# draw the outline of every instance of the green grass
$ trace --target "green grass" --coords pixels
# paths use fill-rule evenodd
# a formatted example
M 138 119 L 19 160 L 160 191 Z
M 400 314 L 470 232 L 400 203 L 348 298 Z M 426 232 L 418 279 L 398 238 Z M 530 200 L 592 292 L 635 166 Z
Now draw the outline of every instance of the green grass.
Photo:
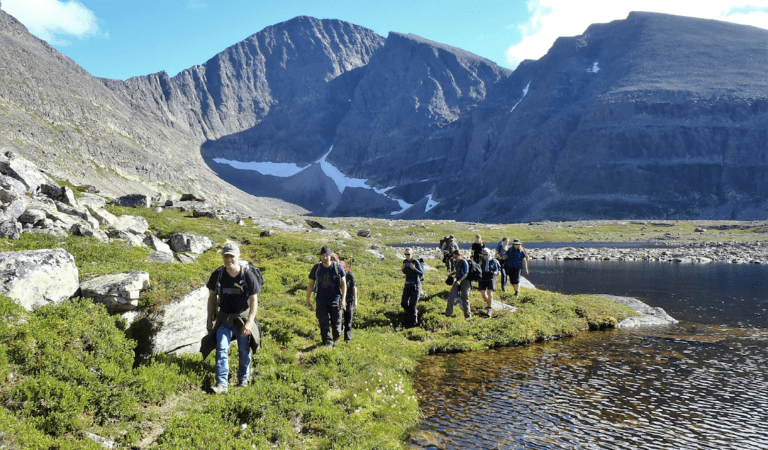
M 242 257 L 259 265 L 267 283 L 259 298 L 259 319 L 264 331 L 264 348 L 254 356 L 254 369 L 260 372 L 246 389 L 232 388 L 226 397 L 206 393 L 213 380 L 213 357 L 160 355 L 133 363 L 134 342 L 126 338 L 120 322 L 99 306 L 80 299 L 28 313 L 0 296 L 0 380 L 0 435 L 0 448 L 98 448 L 84 435 L 85 431 L 103 436 L 126 448 L 142 448 L 156 443 L 161 448 L 342 448 L 377 449 L 402 448 L 409 432 L 419 423 L 419 407 L 410 379 L 422 357 L 430 353 L 471 351 L 535 342 L 610 327 L 633 312 L 597 296 L 566 296 L 550 292 L 522 290 L 520 300 L 500 291 L 495 298 L 519 307 L 516 313 L 500 311 L 491 319 L 481 318 L 485 305 L 475 291 L 470 296 L 474 319 L 443 317 L 448 293 L 442 271 L 427 271 L 424 289 L 430 295 L 420 302 L 421 327 L 402 329 L 404 317 L 399 303 L 404 279 L 393 249 L 384 249 L 384 261 L 367 252 L 373 241 L 362 238 L 345 239 L 300 232 L 278 232 L 274 237 L 260 238 L 260 229 L 168 211 L 109 207 L 112 213 L 140 215 L 148 220 L 152 232 L 164 238 L 181 231 L 209 236 L 219 246 L 228 238 L 242 243 Z M 116 242 L 107 244 L 88 238 L 23 234 L 21 240 L 0 242 L 7 251 L 62 247 L 74 255 L 82 279 L 131 269 L 150 272 L 151 288 L 142 294 L 140 305 L 150 308 L 173 301 L 204 284 L 210 272 L 222 263 L 215 250 L 203 254 L 195 264 L 147 263 L 148 250 Z M 355 256 L 354 270 L 359 288 L 359 307 L 355 316 L 353 340 L 329 350 L 321 347 L 315 314 L 304 306 L 307 276 L 320 246 L 327 244 L 342 256 Z M 457 233 L 462 225 L 448 222 L 442 228 L 379 220 L 373 228 L 389 241 L 411 238 L 435 242 L 432 234 Z M 332 224 L 356 234 L 357 222 Z M 236 371 L 237 355 L 233 345 L 230 359 L 231 369 Z M 471 237 L 481 225 L 463 225 L 473 230 L 460 232 Z

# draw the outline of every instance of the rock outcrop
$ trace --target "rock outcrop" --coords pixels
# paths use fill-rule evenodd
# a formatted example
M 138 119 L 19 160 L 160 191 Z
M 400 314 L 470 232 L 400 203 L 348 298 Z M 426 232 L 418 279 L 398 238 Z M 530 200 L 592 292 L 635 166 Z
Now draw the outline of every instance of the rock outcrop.
M 79 287 L 79 273 L 73 256 L 68 252 L 62 249 L 50 249 L 0 253 L 0 293 L 12 299 L 29 311 L 51 304 L 56 304 L 66 300 L 75 295 Z

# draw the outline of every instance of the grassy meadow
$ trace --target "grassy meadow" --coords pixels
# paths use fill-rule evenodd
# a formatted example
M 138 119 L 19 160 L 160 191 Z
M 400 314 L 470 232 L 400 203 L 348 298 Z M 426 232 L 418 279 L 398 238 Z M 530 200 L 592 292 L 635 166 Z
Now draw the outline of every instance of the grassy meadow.
M 403 284 L 400 257 L 386 243 L 411 242 L 434 243 L 449 233 L 469 242 L 479 232 L 491 243 L 506 235 L 524 240 L 575 241 L 574 236 L 604 234 L 606 239 L 625 240 L 624 234 L 649 232 L 636 224 L 581 226 L 571 224 L 495 225 L 357 219 L 320 219 L 332 232 L 279 231 L 270 237 L 258 237 L 263 230 L 247 220 L 245 227 L 226 221 L 191 217 L 191 213 L 110 207 L 112 213 L 144 216 L 152 232 L 163 239 L 181 231 L 208 236 L 218 245 L 190 264 L 148 262 L 149 249 L 133 247 L 121 242 L 102 243 L 90 238 L 23 234 L 19 241 L 0 241 L 3 251 L 62 247 L 74 255 L 82 280 L 105 274 L 139 269 L 150 273 L 151 287 L 141 296 L 140 305 L 147 310 L 177 300 L 205 283 L 212 270 L 221 265 L 220 247 L 227 239 L 242 243 L 242 258 L 253 262 L 261 268 L 267 285 L 259 296 L 258 317 L 264 332 L 264 347 L 254 356 L 253 367 L 257 372 L 248 388 L 230 388 L 228 395 L 216 396 L 207 391 L 213 381 L 213 355 L 203 362 L 200 355 L 162 355 L 136 360 L 122 320 L 83 298 L 28 313 L 6 298 L 0 299 L 0 448 L 39 449 L 103 448 L 88 435 L 96 435 L 115 443 L 116 448 L 175 448 L 404 449 L 410 431 L 419 423 L 419 407 L 410 379 L 421 358 L 439 352 L 482 351 L 494 347 L 520 345 L 611 327 L 634 312 L 602 298 L 589 295 L 567 296 L 551 292 L 522 290 L 518 301 L 508 292 L 496 292 L 495 299 L 518 307 L 517 312 L 497 311 L 492 319 L 484 317 L 484 303 L 475 290 L 470 295 L 474 318 L 442 316 L 448 294 L 442 262 L 430 258 L 423 289 L 427 295 L 419 304 L 421 323 L 417 328 L 404 329 L 400 300 Z M 355 315 L 352 341 L 327 349 L 322 346 L 314 313 L 304 306 L 309 271 L 321 246 L 328 245 L 342 257 L 355 256 L 352 268 L 358 282 L 359 306 Z M 372 229 L 373 238 L 356 237 L 359 228 Z M 232 372 L 237 368 L 236 346 L 232 347 L 230 361 Z M 384 260 L 367 251 L 373 246 L 384 254 Z M 353 238 L 341 237 L 332 230 L 347 230 Z M 696 224 L 681 224 L 687 230 Z

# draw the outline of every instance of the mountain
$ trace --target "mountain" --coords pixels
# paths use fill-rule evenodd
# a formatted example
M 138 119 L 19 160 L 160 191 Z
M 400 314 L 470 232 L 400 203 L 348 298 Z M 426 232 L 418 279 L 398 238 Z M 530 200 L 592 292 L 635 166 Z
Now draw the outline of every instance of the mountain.
M 340 21 L 300 17 L 268 27 L 201 64 L 171 77 L 163 72 L 121 81 L 95 78 L 29 32 L 13 18 L 0 12 L 0 148 L 18 151 L 60 179 L 95 185 L 106 192 L 179 193 L 194 190 L 216 202 L 263 215 L 308 211 L 316 215 L 347 215 L 402 218 L 441 218 L 487 222 L 599 218 L 655 218 L 760 219 L 768 212 L 767 114 L 768 30 L 720 22 L 651 13 L 632 13 L 624 20 L 590 26 L 583 35 L 559 39 L 544 58 L 524 62 L 513 72 L 465 51 L 396 31 L 384 38 L 367 29 Z

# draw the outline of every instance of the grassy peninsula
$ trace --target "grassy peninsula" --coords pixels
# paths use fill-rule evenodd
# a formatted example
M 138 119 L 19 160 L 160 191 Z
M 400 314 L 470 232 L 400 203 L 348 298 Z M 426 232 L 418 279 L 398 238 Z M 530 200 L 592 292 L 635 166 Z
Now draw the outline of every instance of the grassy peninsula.
M 258 316 L 264 332 L 264 348 L 254 356 L 254 369 L 260 372 L 246 389 L 233 388 L 226 396 L 208 394 L 213 378 L 213 356 L 202 362 L 200 355 L 155 355 L 147 359 L 134 360 L 134 342 L 126 338 L 124 321 L 87 300 L 74 300 L 28 313 L 6 298 L 0 300 L 0 448 L 39 449 L 104 448 L 95 441 L 102 438 L 120 448 L 222 448 L 349 449 L 404 448 L 409 432 L 419 421 L 419 407 L 409 378 L 423 356 L 438 352 L 480 351 L 501 346 L 514 346 L 610 327 L 634 312 L 597 296 L 570 296 L 522 289 L 519 301 L 508 293 L 496 292 L 496 299 L 517 306 L 517 312 L 498 311 L 492 319 L 481 317 L 484 305 L 477 292 L 470 293 L 474 319 L 443 317 L 448 290 L 441 262 L 431 258 L 424 286 L 427 296 L 419 304 L 421 323 L 417 328 L 403 329 L 400 302 L 403 278 L 397 253 L 385 244 L 396 242 L 435 242 L 445 234 L 455 234 L 467 242 L 479 231 L 490 243 L 505 235 L 530 240 L 547 231 L 534 225 L 489 226 L 451 222 L 406 222 L 359 219 L 324 219 L 330 232 L 278 231 L 270 237 L 258 237 L 263 229 L 246 220 L 245 226 L 226 221 L 192 217 L 189 213 L 111 207 L 113 214 L 141 215 L 149 221 L 151 231 L 163 239 L 181 231 L 208 236 L 220 246 L 228 239 L 242 243 L 242 257 L 260 266 L 267 284 L 261 295 Z M 221 255 L 212 249 L 190 264 L 148 262 L 149 249 L 134 247 L 122 242 L 102 243 L 90 238 L 23 234 L 19 241 L 0 241 L 3 251 L 62 247 L 74 255 L 82 280 L 118 271 L 143 270 L 150 274 L 152 287 L 141 296 L 141 306 L 149 311 L 204 285 L 211 271 L 221 264 Z M 352 342 L 323 349 L 314 313 L 303 306 L 308 273 L 321 245 L 328 245 L 343 257 L 354 256 L 353 270 L 360 288 Z M 371 228 L 372 238 L 356 237 L 358 228 Z M 594 227 L 577 229 L 572 226 L 565 231 L 571 235 Z M 229 360 L 236 370 L 237 358 L 234 352 Z M 383 254 L 383 259 L 368 251 L 373 248 Z M 555 241 L 566 237 L 552 234 Z

